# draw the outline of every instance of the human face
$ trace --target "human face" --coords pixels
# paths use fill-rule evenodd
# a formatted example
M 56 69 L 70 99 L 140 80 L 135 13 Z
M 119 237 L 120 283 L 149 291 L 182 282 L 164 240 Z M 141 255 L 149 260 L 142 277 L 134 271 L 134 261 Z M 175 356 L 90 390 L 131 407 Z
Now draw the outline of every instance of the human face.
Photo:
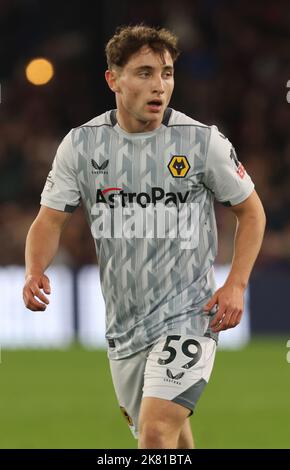
M 132 56 L 124 67 L 107 71 L 106 76 L 107 81 L 111 89 L 116 93 L 117 111 L 117 115 L 118 121 L 121 127 L 128 132 L 143 132 L 153 130 L 160 127 L 163 117 L 164 112 L 170 100 L 174 88 L 173 65 L 173 61 L 170 53 L 166 50 L 162 56 L 151 49 L 147 46 L 143 46 L 139 51 Z

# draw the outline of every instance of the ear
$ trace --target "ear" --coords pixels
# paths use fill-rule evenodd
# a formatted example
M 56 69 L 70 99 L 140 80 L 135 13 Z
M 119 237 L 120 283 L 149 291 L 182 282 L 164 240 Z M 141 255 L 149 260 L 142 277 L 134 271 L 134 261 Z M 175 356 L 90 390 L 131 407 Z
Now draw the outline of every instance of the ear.
M 118 83 L 118 75 L 117 71 L 108 69 L 105 73 L 105 78 L 109 87 L 113 92 L 118 93 L 120 90 Z

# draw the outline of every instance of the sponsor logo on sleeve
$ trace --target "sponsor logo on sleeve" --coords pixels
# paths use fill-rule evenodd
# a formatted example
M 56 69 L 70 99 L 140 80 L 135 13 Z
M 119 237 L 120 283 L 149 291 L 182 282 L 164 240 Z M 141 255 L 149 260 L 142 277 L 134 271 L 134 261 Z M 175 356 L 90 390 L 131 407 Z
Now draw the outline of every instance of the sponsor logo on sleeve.
M 243 179 L 246 173 L 246 171 L 243 165 L 239 161 L 236 154 L 234 147 L 232 147 L 231 150 L 230 157 L 233 161 L 235 164 L 237 168 L 236 173 L 237 171 L 238 176 L 242 179 Z

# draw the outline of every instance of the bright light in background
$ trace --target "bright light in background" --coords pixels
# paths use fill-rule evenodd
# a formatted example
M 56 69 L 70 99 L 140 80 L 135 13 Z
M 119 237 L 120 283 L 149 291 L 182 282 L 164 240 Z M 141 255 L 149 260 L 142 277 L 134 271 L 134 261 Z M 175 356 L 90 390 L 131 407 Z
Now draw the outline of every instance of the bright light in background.
M 44 58 L 39 58 L 31 60 L 26 69 L 26 76 L 29 82 L 35 85 L 44 85 L 50 81 L 54 74 L 54 70 L 53 66 L 51 62 Z

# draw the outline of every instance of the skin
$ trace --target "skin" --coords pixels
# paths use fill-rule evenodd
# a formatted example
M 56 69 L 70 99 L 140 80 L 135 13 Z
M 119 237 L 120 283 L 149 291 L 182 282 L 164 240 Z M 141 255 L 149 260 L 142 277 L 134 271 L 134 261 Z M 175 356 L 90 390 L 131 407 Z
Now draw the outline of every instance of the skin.
M 215 305 L 219 308 L 210 325 L 215 333 L 237 326 L 241 320 L 244 307 L 244 295 L 254 263 L 261 246 L 264 233 L 266 220 L 264 211 L 260 199 L 254 190 L 251 195 L 243 202 L 230 208 L 237 218 L 237 228 L 235 238 L 235 246 L 231 269 L 224 285 L 219 289 L 215 293 L 204 308 L 205 312 L 209 312 Z
M 144 45 L 122 68 L 114 67 L 104 73 L 109 86 L 116 96 L 118 122 L 120 127 L 128 133 L 148 132 L 161 127 L 164 112 L 170 100 L 174 88 L 173 62 L 168 50 L 161 56 Z M 230 272 L 224 286 L 217 290 L 204 308 L 205 315 L 216 305 L 218 310 L 210 325 L 217 332 L 234 327 L 240 323 L 244 306 L 244 294 L 252 268 L 261 246 L 265 225 L 265 216 L 261 202 L 255 190 L 245 201 L 230 208 L 237 218 L 237 229 L 235 239 L 235 249 Z M 23 296 L 26 307 L 33 311 L 44 311 L 49 303 L 48 296 L 51 292 L 49 278 L 44 274 L 57 252 L 61 233 L 71 214 L 66 213 L 42 206 L 28 233 L 25 252 L 26 264 L 26 275 Z M 189 410 L 182 406 L 168 400 L 150 397 L 142 399 L 139 422 L 140 437 L 139 448 L 193 448 L 194 444 L 188 418 Z M 159 105 L 149 105 L 151 100 L 159 100 Z
M 109 87 L 115 93 L 117 106 L 117 119 L 121 128 L 130 133 L 143 132 L 151 131 L 161 126 L 164 112 L 168 105 L 174 88 L 173 65 L 173 61 L 167 49 L 162 56 L 154 52 L 148 46 L 143 46 L 138 52 L 133 55 L 124 67 L 115 67 L 105 72 L 105 77 Z M 153 100 L 160 100 L 160 106 L 152 107 L 148 103 Z

